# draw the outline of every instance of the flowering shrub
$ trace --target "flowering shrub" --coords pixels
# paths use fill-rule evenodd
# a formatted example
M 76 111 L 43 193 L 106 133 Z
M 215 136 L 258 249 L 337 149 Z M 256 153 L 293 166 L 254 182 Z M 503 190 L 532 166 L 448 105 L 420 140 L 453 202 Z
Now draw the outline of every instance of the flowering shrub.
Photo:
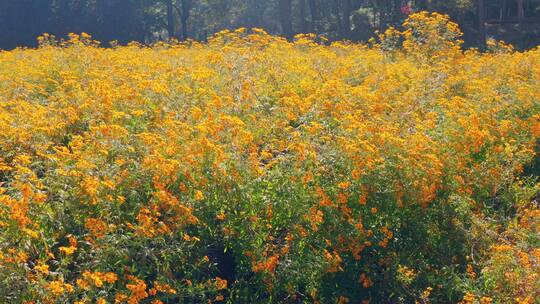
M 517 180 L 511 192 L 515 204 L 512 205 L 518 210 L 504 225 L 494 225 L 493 216 L 488 214 L 472 215 L 473 221 L 470 238 L 472 246 L 479 247 L 476 258 L 469 257 L 470 262 L 464 282 L 466 292 L 463 303 L 517 303 L 528 304 L 537 303 L 540 296 L 540 211 L 535 194 L 539 193 L 540 184 L 535 184 L 530 181 Z
M 499 219 L 516 216 L 516 203 L 510 194 L 534 157 L 540 133 L 540 50 L 481 53 L 460 50 L 457 27 L 444 16 L 424 13 L 410 15 L 403 32 L 395 28 L 391 35 L 404 44 L 396 49 L 347 43 L 319 44 L 321 38 L 304 34 L 292 43 L 257 29 L 221 32 L 207 42 L 161 43 L 148 47 L 135 44 L 104 49 L 86 35 L 73 35 L 65 42 L 44 35 L 40 49 L 20 49 L 0 54 L 0 298 L 9 303 L 307 303 L 456 302 L 486 297 L 499 290 L 502 298 L 515 295 L 515 286 L 505 286 L 505 280 L 524 282 L 538 273 L 538 241 L 522 246 L 529 239 L 515 235 L 507 246 L 500 239 L 484 240 L 482 261 L 472 265 L 470 243 L 484 216 Z M 485 277 L 496 277 L 491 289 L 478 289 L 479 278 L 471 279 L 476 268 L 484 267 Z M 538 212 L 529 207 L 520 220 L 537 224 Z M 510 276 L 502 278 L 500 268 L 509 269 Z M 512 272 L 518 263 L 525 271 Z

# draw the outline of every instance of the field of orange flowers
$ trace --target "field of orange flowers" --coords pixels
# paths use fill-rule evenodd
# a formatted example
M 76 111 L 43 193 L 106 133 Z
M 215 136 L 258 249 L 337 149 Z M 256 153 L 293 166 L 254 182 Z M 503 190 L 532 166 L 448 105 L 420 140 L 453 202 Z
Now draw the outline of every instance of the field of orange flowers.
M 420 13 L 412 15 L 400 29 L 390 29 L 366 45 L 343 42 L 328 43 L 324 38 L 300 34 L 293 43 L 256 29 L 221 32 L 205 43 L 194 42 L 100 47 L 85 34 L 61 41 L 46 35 L 40 38 L 40 48 L 0 52 L 0 303 L 482 303 L 540 303 L 540 213 L 537 200 L 540 187 L 535 178 L 540 172 L 537 155 L 540 132 L 540 49 L 518 52 L 503 43 L 490 41 L 488 51 L 462 50 L 459 28 L 444 15 Z

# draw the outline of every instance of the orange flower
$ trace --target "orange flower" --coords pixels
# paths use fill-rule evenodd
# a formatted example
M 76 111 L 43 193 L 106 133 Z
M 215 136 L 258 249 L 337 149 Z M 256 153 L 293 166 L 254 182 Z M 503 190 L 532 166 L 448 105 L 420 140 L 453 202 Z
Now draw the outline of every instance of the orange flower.
M 227 280 L 216 277 L 215 280 L 216 287 L 218 290 L 222 290 L 227 288 Z
M 195 193 L 195 200 L 198 200 L 199 201 L 204 199 L 204 193 L 203 195 L 202 191 L 198 190 Z

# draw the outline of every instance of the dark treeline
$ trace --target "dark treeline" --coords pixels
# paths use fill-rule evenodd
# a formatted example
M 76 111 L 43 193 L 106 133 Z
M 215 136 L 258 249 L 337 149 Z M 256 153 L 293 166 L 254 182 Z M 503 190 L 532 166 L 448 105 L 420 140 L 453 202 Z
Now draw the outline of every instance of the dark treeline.
M 420 10 L 438 11 L 448 14 L 459 23 L 465 34 L 465 40 L 469 46 L 481 46 L 488 37 L 504 40 L 526 49 L 540 44 L 540 0 L 417 0 L 413 1 L 393 0 L 0 0 L 0 49 L 9 49 L 19 46 L 36 46 L 36 37 L 46 32 L 61 37 L 69 33 L 89 33 L 97 40 L 107 43 L 111 41 L 126 43 L 130 41 L 150 42 L 171 38 L 204 40 L 217 31 L 242 27 L 257 27 L 291 38 L 296 34 L 310 32 L 326 35 L 330 39 L 347 39 L 355 41 L 364 41 L 372 37 L 376 30 L 383 30 L 389 26 L 399 24 L 411 13 Z

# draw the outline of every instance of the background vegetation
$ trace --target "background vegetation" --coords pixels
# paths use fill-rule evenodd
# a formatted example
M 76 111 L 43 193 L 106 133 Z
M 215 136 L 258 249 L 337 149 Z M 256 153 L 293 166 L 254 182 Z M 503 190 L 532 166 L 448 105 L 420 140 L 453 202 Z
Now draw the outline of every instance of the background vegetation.
M 68 33 L 89 33 L 96 39 L 106 44 L 114 40 L 124 43 L 132 41 L 151 42 L 172 37 L 182 40 L 188 39 L 204 40 L 223 29 L 250 28 L 262 28 L 271 33 L 291 38 L 298 33 L 310 33 L 323 34 L 331 40 L 344 39 L 363 42 L 372 37 L 375 30 L 384 31 L 388 26 L 401 24 L 410 12 L 425 10 L 442 12 L 451 16 L 465 32 L 464 40 L 468 46 L 484 46 L 486 36 L 509 42 L 523 48 L 535 47 L 540 41 L 540 0 L 417 0 L 411 1 L 395 0 L 113 0 L 1 0 L 0 5 L 0 48 L 9 49 L 19 46 L 35 46 L 37 36 L 47 32 L 63 38 Z

